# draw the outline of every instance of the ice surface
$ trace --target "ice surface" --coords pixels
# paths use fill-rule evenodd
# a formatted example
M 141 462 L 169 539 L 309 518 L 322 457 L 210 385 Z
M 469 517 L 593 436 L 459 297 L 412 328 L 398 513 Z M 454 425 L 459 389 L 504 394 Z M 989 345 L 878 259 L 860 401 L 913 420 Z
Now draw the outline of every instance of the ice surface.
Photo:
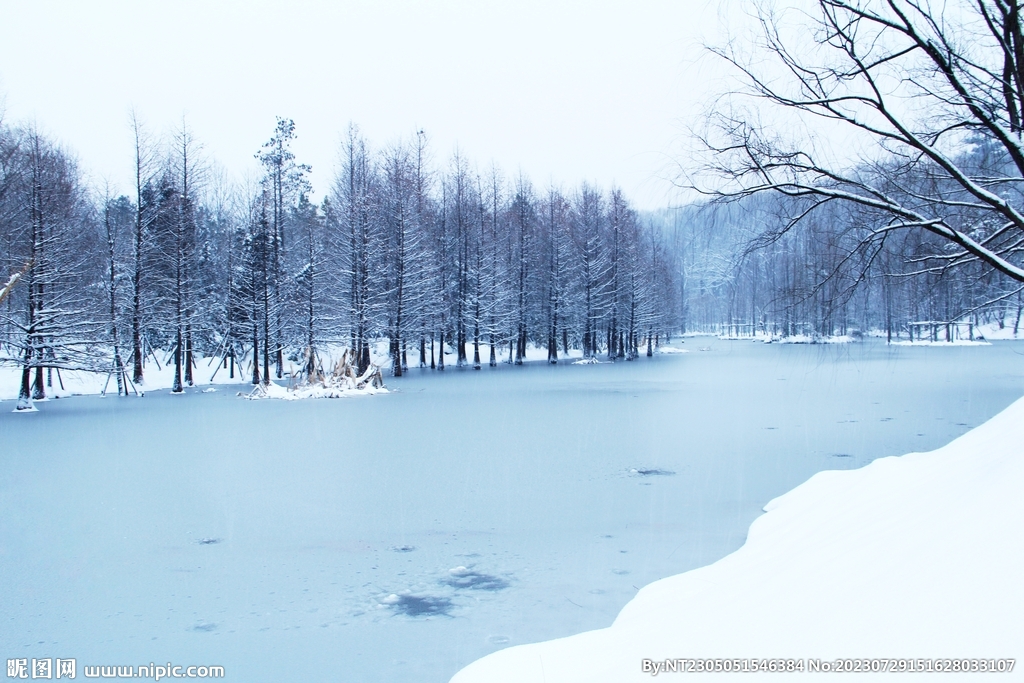
M 623 610 L 611 627 L 555 641 L 507 649 L 471 664 L 452 679 L 452 683 L 625 683 L 651 680 L 653 663 L 645 673 L 641 663 L 680 659 L 801 659 L 808 672 L 774 675 L 789 680 L 834 680 L 835 671 L 810 673 L 810 659 L 828 664 L 868 658 L 914 660 L 958 658 L 954 673 L 913 673 L 919 680 L 988 680 L 994 673 L 965 673 L 959 662 L 1015 660 L 1011 673 L 998 673 L 1000 680 L 1024 680 L 1019 664 L 1024 650 L 1024 533 L 1024 498 L 1019 494 L 1024 483 L 1024 398 L 994 418 L 937 451 L 880 459 L 859 470 L 821 473 L 764 506 L 767 514 L 753 522 L 745 546 L 714 564 L 647 585 Z M 685 673 L 686 679 L 749 681 L 750 673 Z M 842 673 L 843 678 L 883 680 L 889 675 Z
M 390 393 L 352 401 L 245 401 L 226 390 L 175 397 L 150 389 L 145 398 L 85 397 L 46 402 L 36 414 L 14 415 L 12 400 L 0 405 L 0 646 L 7 657 L 76 657 L 80 665 L 168 661 L 224 665 L 228 681 L 445 681 L 468 663 L 500 648 L 607 627 L 643 585 L 716 561 L 739 547 L 764 504 L 824 469 L 861 467 L 873 458 L 938 447 L 1009 405 L 1024 388 L 1024 356 L 1015 342 L 940 350 L 869 343 L 826 346 L 781 346 L 701 339 L 714 352 L 642 357 L 635 362 L 580 366 L 539 362 L 516 367 L 413 372 L 388 382 Z

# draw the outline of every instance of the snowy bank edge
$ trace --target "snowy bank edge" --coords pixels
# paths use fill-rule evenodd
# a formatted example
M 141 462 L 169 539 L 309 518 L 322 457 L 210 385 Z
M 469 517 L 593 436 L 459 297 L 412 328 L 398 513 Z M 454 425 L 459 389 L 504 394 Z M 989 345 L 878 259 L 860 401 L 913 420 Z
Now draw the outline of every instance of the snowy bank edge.
M 982 425 L 935 451 L 881 458 L 858 470 L 824 471 L 764 506 L 766 513 L 752 522 L 745 545 L 716 563 L 651 583 L 623 608 L 611 627 L 550 641 L 504 649 L 474 662 L 452 677 L 452 683 L 639 681 L 652 678 L 640 668 L 643 659 L 702 657 L 846 658 L 851 657 L 1017 657 L 1024 654 L 1024 589 L 1017 577 L 1024 572 L 1024 502 L 1019 494 L 1024 480 L 1024 459 L 1018 454 L 1024 441 L 1024 397 Z M 1004 680 L 1024 679 L 1020 666 Z M 747 675 L 715 673 L 717 681 Z

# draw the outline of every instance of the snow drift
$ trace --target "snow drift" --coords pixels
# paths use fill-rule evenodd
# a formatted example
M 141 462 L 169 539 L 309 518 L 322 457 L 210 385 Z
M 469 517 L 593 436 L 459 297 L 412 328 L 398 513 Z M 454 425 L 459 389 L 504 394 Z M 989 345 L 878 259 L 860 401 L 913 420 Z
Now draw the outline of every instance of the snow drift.
M 451 683 L 612 682 L 651 680 L 641 661 L 683 658 L 793 658 L 831 660 L 845 658 L 1017 658 L 1024 654 L 1024 495 L 1024 398 L 987 422 L 937 451 L 878 459 L 860 470 L 822 472 L 765 506 L 766 513 L 751 525 L 745 546 L 714 564 L 649 584 L 623 609 L 611 627 L 553 641 L 510 648 L 480 659 L 456 674 Z M 915 680 L 969 680 L 994 674 L 932 674 L 915 675 Z M 716 681 L 748 678 L 748 674 L 687 674 L 687 678 L 707 676 Z M 998 680 L 1022 680 L 1024 663 L 1018 661 L 1012 673 L 996 675 Z M 813 680 L 823 674 L 780 674 L 772 679 Z M 877 674 L 846 674 L 844 678 L 863 679 Z

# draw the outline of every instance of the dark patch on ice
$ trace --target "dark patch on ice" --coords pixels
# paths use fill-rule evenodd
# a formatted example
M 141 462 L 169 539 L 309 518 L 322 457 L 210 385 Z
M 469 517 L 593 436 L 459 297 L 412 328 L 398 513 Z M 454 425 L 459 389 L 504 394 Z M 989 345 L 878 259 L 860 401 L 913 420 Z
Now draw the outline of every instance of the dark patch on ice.
M 210 632 L 214 631 L 217 627 L 217 623 L 201 622 L 192 627 L 194 631 L 203 632 Z
M 889 417 L 884 417 L 879 419 L 881 420 L 879 421 L 886 422 L 891 421 L 895 418 Z
M 509 587 L 509 582 L 503 578 L 462 567 L 457 567 L 449 570 L 449 577 L 441 582 L 456 589 L 466 589 L 490 591 L 498 591 Z
M 677 474 L 673 471 L 657 468 L 649 468 L 639 469 L 633 468 L 631 473 L 643 476 L 671 476 Z
M 404 553 L 412 552 L 416 550 L 416 547 L 411 545 L 401 545 L 399 546 L 393 546 L 391 549 L 393 552 Z
M 198 544 L 203 545 L 209 545 L 221 543 L 222 539 L 218 538 L 203 538 L 198 540 Z
M 449 616 L 453 605 L 452 601 L 446 597 L 426 595 L 420 596 L 408 594 L 404 595 L 391 594 L 381 602 L 390 607 L 397 613 L 412 617 L 427 616 Z
M 851 458 L 854 456 L 853 455 L 845 453 L 835 453 L 831 455 L 833 456 L 831 457 L 841 458 Z
M 765 430 L 776 430 L 779 428 L 772 426 L 770 427 L 764 427 Z

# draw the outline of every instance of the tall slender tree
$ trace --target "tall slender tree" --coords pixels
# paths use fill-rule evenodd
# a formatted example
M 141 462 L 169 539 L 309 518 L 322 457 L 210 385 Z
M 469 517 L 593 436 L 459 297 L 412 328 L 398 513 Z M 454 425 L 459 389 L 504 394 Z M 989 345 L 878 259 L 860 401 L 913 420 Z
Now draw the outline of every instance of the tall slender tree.
M 144 198 L 144 189 L 151 181 L 152 152 L 151 147 L 142 123 L 136 111 L 132 108 L 129 119 L 134 145 L 134 162 L 133 175 L 135 195 L 135 218 L 132 234 L 132 299 L 131 320 L 133 383 L 142 384 L 144 380 L 144 364 L 145 352 L 143 342 L 143 300 L 145 247 L 151 219 L 151 210 Z
M 271 237 L 272 266 L 270 273 L 273 302 L 274 342 L 274 352 L 276 376 L 281 379 L 283 372 L 284 322 L 282 318 L 282 283 L 287 245 L 286 234 L 289 211 L 300 196 L 309 192 L 311 188 L 306 177 L 311 170 L 310 166 L 297 163 L 290 146 L 296 137 L 294 120 L 278 117 L 274 133 L 256 156 L 265 168 L 265 182 L 269 185 L 270 217 L 272 230 Z

